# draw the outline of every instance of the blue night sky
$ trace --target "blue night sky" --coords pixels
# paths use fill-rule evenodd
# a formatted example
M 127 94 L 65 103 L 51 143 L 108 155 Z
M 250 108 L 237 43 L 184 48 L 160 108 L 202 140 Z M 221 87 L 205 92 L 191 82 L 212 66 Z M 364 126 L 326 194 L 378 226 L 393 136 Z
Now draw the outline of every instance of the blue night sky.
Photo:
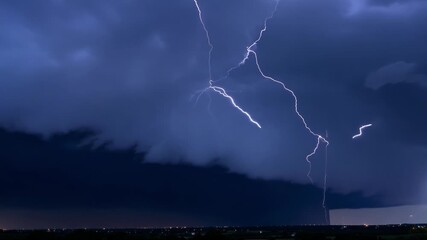
M 325 169 L 327 173 L 326 209 L 388 207 L 427 203 L 427 1 L 419 0 L 213 0 L 136 1 L 91 0 L 87 1 L 46 0 L 24 1 L 2 0 L 0 4 L 0 202 L 0 228 L 65 227 L 129 227 L 183 225 L 261 225 L 325 223 L 322 206 Z M 248 47 L 258 38 L 266 19 L 273 14 L 261 39 L 249 49 L 256 52 L 259 66 L 265 74 L 285 84 L 298 98 L 298 110 L 314 134 L 319 134 L 330 143 L 328 147 L 321 140 L 316 153 L 310 157 L 312 184 L 307 176 L 310 167 L 305 158 L 315 148 L 318 138 L 307 130 L 295 110 L 295 98 L 278 83 L 262 77 L 252 53 L 240 67 L 226 73 L 244 59 Z M 197 2 L 213 48 L 209 59 L 210 45 L 198 15 Z M 363 124 L 370 124 L 359 138 L 352 138 Z M 249 117 L 261 125 L 259 129 Z

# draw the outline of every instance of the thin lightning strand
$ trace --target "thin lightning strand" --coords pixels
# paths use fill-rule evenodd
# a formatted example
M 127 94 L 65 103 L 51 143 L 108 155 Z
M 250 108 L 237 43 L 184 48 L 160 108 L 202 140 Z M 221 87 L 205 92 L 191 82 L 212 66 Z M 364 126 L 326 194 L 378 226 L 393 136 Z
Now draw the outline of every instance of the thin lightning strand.
M 329 143 L 326 143 L 325 148 L 325 159 L 324 170 L 323 189 L 323 195 L 322 206 L 324 210 L 324 215 L 326 224 L 329 224 L 330 221 L 329 220 L 327 208 L 326 203 L 327 182 L 327 178 L 328 162 L 328 149 Z M 328 133 L 326 131 L 326 138 L 328 137 Z
M 307 173 L 307 177 L 310 181 L 313 185 L 314 184 L 313 180 L 311 176 L 312 166 L 312 162 L 308 159 L 311 157 L 316 154 L 318 148 L 320 144 L 320 139 L 318 136 L 317 141 L 317 143 L 315 147 L 311 153 L 306 156 L 306 159 L 305 157 L 307 164 L 308 162 L 309 169 Z
M 371 125 L 373 124 L 368 124 L 364 125 L 359 128 L 359 133 L 353 136 L 352 139 L 358 138 L 359 137 L 363 135 L 363 129 L 369 127 L 373 126 Z
M 316 154 L 317 151 L 321 141 L 327 144 L 329 144 L 329 142 L 323 137 L 319 134 L 315 133 L 308 125 L 305 119 L 301 113 L 299 112 L 298 103 L 298 99 L 296 95 L 291 89 L 287 88 L 285 84 L 284 83 L 269 76 L 265 75 L 260 66 L 259 62 L 258 57 L 255 51 L 254 51 L 250 49 L 248 51 L 254 55 L 256 65 L 261 75 L 266 79 L 274 82 L 282 86 L 283 89 L 288 92 L 293 96 L 294 100 L 294 110 L 295 112 L 301 120 L 305 128 L 309 133 L 317 138 L 317 142 L 312 152 L 305 157 L 307 158 L 305 158 L 309 165 L 309 171 L 307 175 L 310 181 L 313 183 L 313 181 L 311 177 L 310 176 L 312 162 L 311 164 L 310 157 L 311 157 Z
M 244 53 L 244 58 L 235 66 L 230 68 L 226 73 L 226 75 L 218 80 L 217 81 L 225 79 L 229 77 L 232 71 L 233 71 L 245 64 L 248 59 L 250 54 L 250 50 L 252 50 L 252 48 L 256 46 L 256 45 L 262 38 L 264 33 L 267 29 L 267 25 L 268 21 L 272 19 L 277 11 L 279 0 L 275 0 L 276 2 L 275 6 L 270 16 L 269 16 L 264 20 L 264 24 L 262 29 L 261 30 L 258 35 L 258 38 L 250 45 L 246 48 L 247 50 L 245 54 Z
M 209 32 L 205 24 L 202 16 L 202 12 L 197 0 L 194 0 L 195 5 L 198 11 L 198 14 L 200 22 L 205 32 L 205 33 L 209 47 L 210 47 L 208 57 L 209 80 L 209 87 L 201 91 L 197 98 L 196 102 L 197 102 L 201 95 L 208 90 L 212 90 L 224 97 L 228 99 L 233 106 L 235 108 L 242 113 L 248 118 L 250 122 L 254 124 L 259 128 L 261 128 L 261 126 L 258 122 L 254 120 L 250 114 L 241 107 L 240 106 L 236 104 L 235 100 L 228 94 L 224 88 L 217 86 L 213 85 L 214 81 L 212 79 L 212 69 L 211 65 L 212 54 L 214 47 L 211 41 L 210 37 Z
M 201 8 L 200 8 L 197 0 L 194 0 L 195 5 L 198 11 L 199 20 L 205 32 L 207 40 L 209 47 L 208 62 L 209 76 L 209 80 L 213 79 L 212 78 L 212 74 L 211 65 L 212 54 L 214 47 L 210 39 L 209 31 L 208 31 L 203 19 L 202 14 Z

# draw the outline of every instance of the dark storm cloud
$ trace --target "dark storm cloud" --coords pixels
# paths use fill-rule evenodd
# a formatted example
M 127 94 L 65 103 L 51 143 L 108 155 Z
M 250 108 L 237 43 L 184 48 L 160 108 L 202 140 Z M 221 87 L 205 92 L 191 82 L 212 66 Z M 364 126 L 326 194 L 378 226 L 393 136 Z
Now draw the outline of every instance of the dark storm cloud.
M 0 6 L 0 69 L 2 73 L 0 84 L 0 124 L 6 128 L 46 135 L 85 127 L 97 132 L 98 142 L 110 141 L 113 148 L 137 145 L 138 151 L 147 153 L 147 162 L 186 162 L 203 166 L 214 161 L 235 172 L 268 179 L 282 179 L 307 183 L 305 157 L 312 149 L 315 139 L 308 134 L 293 111 L 293 98 L 272 83 L 261 79 L 255 70 L 253 60 L 232 74 L 228 80 L 221 82 L 244 108 L 263 126 L 261 130 L 252 125 L 224 99 L 211 92 L 202 95 L 197 104 L 192 96 L 207 85 L 207 44 L 193 1 L 106 1 L 35 1 L 25 4 L 14 1 L 3 1 Z M 427 89 L 413 86 L 413 75 L 425 76 L 427 72 L 427 4 L 423 1 L 355 1 L 328 0 L 282 1 L 275 18 L 270 21 L 268 30 L 257 48 L 262 66 L 266 72 L 286 82 L 300 97 L 301 110 L 312 128 L 322 133 L 327 129 L 331 140 L 329 183 L 334 190 L 344 192 L 360 190 L 367 194 L 382 194 L 393 203 L 423 201 L 427 198 L 425 175 L 427 146 L 423 132 L 427 116 L 425 97 Z M 215 5 L 215 1 L 200 1 L 215 47 L 213 54 L 213 73 L 215 78 L 221 77 L 227 68 L 239 62 L 247 45 L 256 38 L 264 19 L 273 8 L 274 1 L 235 1 Z M 400 68 L 399 84 L 386 85 L 376 91 L 365 87 L 365 81 L 372 73 L 383 76 L 386 67 L 400 62 L 417 66 L 417 70 Z M 324 149 L 314 161 L 313 175 L 319 186 L 322 182 Z M 369 122 L 374 124 L 361 139 L 351 140 L 360 125 Z
M 235 225 L 323 223 L 323 210 L 320 206 L 321 198 L 321 191 L 312 186 L 292 184 L 279 181 L 269 181 L 249 179 L 241 174 L 231 174 L 224 168 L 212 165 L 206 168 L 200 168 L 182 164 L 176 165 L 141 164 L 145 156 L 135 153 L 134 149 L 109 151 L 103 147 L 94 149 L 89 145 L 77 146 L 92 135 L 86 132 L 74 132 L 54 135 L 50 140 L 46 141 L 37 136 L 0 130 L 0 143 L 3 147 L 0 151 L 0 181 L 2 185 L 0 196 L 0 224 L 1 228 L 104 227 L 128 227 L 190 225 L 194 226 L 207 225 Z M 358 194 L 347 196 L 330 194 L 330 205 L 340 207 L 344 202 L 346 207 L 379 206 L 375 200 L 363 198 Z
M 422 85 L 427 85 L 427 76 L 422 74 L 415 74 L 416 65 L 412 63 L 401 62 L 397 62 L 386 66 L 382 67 L 368 76 L 366 80 L 366 86 L 370 88 L 377 89 L 385 85 L 390 84 L 395 84 L 400 82 L 404 82 L 415 83 Z

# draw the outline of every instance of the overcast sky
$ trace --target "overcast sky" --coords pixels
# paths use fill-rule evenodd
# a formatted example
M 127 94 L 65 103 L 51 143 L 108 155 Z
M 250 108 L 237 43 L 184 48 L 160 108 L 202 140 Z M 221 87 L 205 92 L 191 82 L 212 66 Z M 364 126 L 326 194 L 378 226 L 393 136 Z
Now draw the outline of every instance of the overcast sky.
M 244 181 L 251 196 L 262 189 L 272 195 L 272 184 L 286 193 L 305 191 L 319 198 L 312 202 L 301 203 L 298 209 L 315 209 L 320 213 L 325 161 L 325 145 L 321 144 L 317 154 L 311 158 L 313 187 L 306 175 L 309 167 L 304 157 L 314 149 L 317 139 L 308 132 L 294 110 L 294 98 L 279 85 L 260 77 L 252 56 L 239 68 L 231 72 L 229 77 L 218 82 L 263 128 L 255 126 L 225 98 L 213 91 L 197 95 L 209 85 L 208 53 L 209 46 L 193 0 L 166 1 L 96 1 L 9 1 L 0 2 L 0 125 L 2 180 L 8 183 L 0 199 L 0 207 L 6 211 L 36 208 L 31 203 L 40 197 L 39 210 L 55 204 L 30 191 L 27 185 L 42 173 L 44 180 L 32 182 L 38 187 L 49 186 L 54 182 L 59 184 L 86 185 L 83 196 L 93 187 L 103 192 L 112 191 L 150 184 L 173 181 L 168 171 L 182 171 L 194 181 L 204 181 L 209 174 L 218 174 L 222 185 L 234 184 L 236 175 Z M 427 203 L 427 5 L 425 0 L 280 0 L 275 14 L 261 40 L 254 49 L 264 73 L 283 82 L 298 95 L 299 110 L 312 130 L 328 138 L 328 193 L 331 199 L 329 207 L 362 207 Z M 256 40 L 266 17 L 270 16 L 275 6 L 275 0 L 198 0 L 213 47 L 211 63 L 213 80 L 220 79 L 245 56 L 246 47 Z M 186 219 L 193 224 L 252 224 L 241 214 L 227 222 L 227 215 L 197 219 L 194 214 L 201 214 L 175 203 L 179 197 L 172 197 L 155 210 L 143 201 L 138 208 L 163 212 L 155 224 L 165 223 L 165 216 L 180 216 L 168 219 Z M 139 198 L 131 194 L 127 197 L 132 204 L 116 200 L 106 204 L 112 208 L 132 208 Z M 127 170 L 95 179 L 77 176 L 94 170 L 111 174 L 121 166 Z M 322 222 L 322 217 L 309 217 L 301 210 L 294 222 Z M 265 215 L 265 223 L 293 223 L 291 218 Z M 184 182 L 172 190 L 159 184 L 156 190 L 167 195 L 185 186 Z M 359 138 L 352 139 L 360 126 L 372 123 Z M 284 213 L 290 209 L 284 200 L 273 205 Z M 131 174 L 126 171 L 141 168 L 133 175 L 144 177 L 119 181 Z M 58 191 L 58 185 L 52 193 L 68 199 L 67 191 Z M 62 208 L 76 207 L 57 198 Z M 106 181 L 116 186 L 113 190 L 101 187 Z M 76 136 L 68 133 L 82 129 L 87 133 Z M 258 199 L 247 206 L 268 204 Z M 146 177 L 150 172 L 159 175 L 158 179 Z M 207 197 L 196 204 L 210 204 Z M 91 204 L 82 200 L 80 210 Z M 218 191 L 218 195 L 229 195 L 229 191 Z M 16 207 L 12 203 L 15 198 L 21 199 Z M 206 183 L 206 188 L 214 188 L 214 183 Z M 298 199 L 308 197 L 300 192 Z M 266 184 L 252 189 L 253 184 Z M 88 164 L 88 169 L 82 169 L 82 164 Z M 126 153 L 124 158 L 117 151 Z

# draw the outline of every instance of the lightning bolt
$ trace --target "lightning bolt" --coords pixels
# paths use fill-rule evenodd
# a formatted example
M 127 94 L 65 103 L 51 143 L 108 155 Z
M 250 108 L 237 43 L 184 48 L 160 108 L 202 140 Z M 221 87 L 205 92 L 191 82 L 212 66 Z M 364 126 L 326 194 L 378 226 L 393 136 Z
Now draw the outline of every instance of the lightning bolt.
M 197 0 L 194 0 L 194 2 L 198 12 L 199 20 L 204 30 L 207 40 L 209 47 L 208 59 L 209 81 L 209 86 L 201 91 L 200 92 L 197 98 L 196 102 L 197 102 L 202 94 L 209 90 L 212 90 L 225 98 L 229 100 L 233 107 L 235 108 L 247 117 L 250 122 L 254 124 L 259 128 L 261 128 L 261 126 L 257 121 L 253 119 L 249 112 L 246 111 L 241 107 L 237 104 L 233 97 L 229 95 L 223 87 L 221 87 L 214 85 L 214 81 L 212 79 L 212 54 L 214 47 L 211 41 L 210 37 L 209 32 L 204 22 L 201 9 L 199 5 Z
M 309 165 L 309 170 L 307 174 L 307 176 L 311 182 L 312 183 L 314 182 L 313 181 L 310 175 L 311 171 L 311 168 L 312 164 L 310 158 L 314 155 L 315 155 L 318 149 L 321 142 L 323 142 L 327 144 L 329 144 L 329 143 L 324 137 L 319 134 L 316 133 L 310 128 L 302 114 L 300 113 L 298 105 L 298 99 L 295 93 L 282 82 L 264 74 L 264 73 L 261 68 L 259 62 L 256 52 L 249 48 L 248 49 L 249 53 L 252 53 L 254 56 L 256 65 L 260 73 L 264 78 L 273 82 L 280 85 L 284 90 L 291 94 L 294 100 L 294 110 L 295 112 L 302 122 L 306 130 L 313 136 L 317 138 L 317 142 L 312 152 L 307 155 L 305 159 L 306 159 L 306 161 Z
M 322 206 L 324 210 L 325 223 L 328 224 L 329 224 L 330 220 L 329 222 L 328 212 L 326 204 L 326 199 L 327 185 L 327 181 L 328 163 L 328 149 L 329 143 L 326 143 L 325 148 L 325 157 L 324 170 L 323 189 L 323 193 Z M 326 130 L 326 138 L 328 138 L 328 133 Z
M 249 120 L 259 128 L 261 128 L 261 126 L 258 122 L 254 120 L 248 112 L 244 110 L 239 106 L 235 103 L 235 101 L 231 96 L 227 94 L 224 88 L 212 85 L 212 81 L 213 82 L 211 79 L 209 88 L 218 93 L 229 100 L 236 109 L 237 109 L 245 115 L 246 115 Z
M 279 2 L 279 0 L 277 0 L 273 11 L 271 15 L 265 19 L 263 27 L 259 34 L 257 39 L 253 43 L 247 47 L 247 51 L 242 60 L 238 65 L 231 68 L 227 71 L 226 77 L 228 77 L 232 71 L 238 68 L 246 63 L 252 53 L 254 57 L 257 69 L 261 76 L 265 79 L 273 82 L 280 85 L 284 90 L 291 94 L 294 100 L 294 110 L 302 122 L 305 128 L 309 133 L 317 138 L 317 142 L 312 152 L 307 155 L 305 159 L 309 166 L 309 170 L 308 171 L 307 176 L 311 183 L 314 183 L 310 175 L 311 173 L 312 164 L 309 158 L 316 154 L 320 144 L 322 142 L 329 144 L 327 140 L 319 134 L 316 133 L 310 128 L 302 114 L 300 113 L 298 105 L 298 99 L 295 93 L 282 82 L 267 75 L 263 71 L 259 62 L 258 56 L 254 49 L 253 49 L 258 43 L 262 39 L 263 35 L 267 30 L 267 25 L 268 21 L 272 19 L 276 13 Z
M 314 183 L 310 175 L 311 173 L 312 163 L 310 159 L 317 151 L 321 142 L 322 142 L 328 145 L 330 143 L 325 138 L 311 129 L 307 123 L 304 117 L 299 110 L 298 99 L 295 93 L 282 82 L 264 73 L 259 62 L 258 56 L 254 49 L 256 45 L 260 42 L 264 34 L 267 30 L 268 21 L 273 18 L 278 8 L 279 0 L 275 0 L 276 4 L 270 16 L 265 19 L 263 27 L 259 33 L 258 38 L 247 47 L 243 59 L 235 66 L 226 71 L 226 75 L 218 80 L 214 81 L 211 79 L 209 80 L 209 86 L 201 92 L 199 96 L 210 89 L 216 92 L 229 100 L 235 108 L 245 115 L 250 121 L 261 129 L 261 125 L 253 119 L 249 113 L 236 104 L 234 99 L 229 95 L 227 93 L 224 88 L 219 87 L 215 85 L 215 82 L 228 78 L 232 71 L 233 71 L 244 65 L 251 55 L 254 57 L 256 66 L 258 71 L 263 78 L 281 86 L 284 90 L 292 95 L 294 102 L 294 110 L 308 132 L 318 140 L 312 152 L 307 155 L 305 159 L 309 166 L 307 176 L 311 183 Z M 199 13 L 199 19 L 206 34 L 207 40 L 210 47 L 209 54 L 209 73 L 211 78 L 211 58 L 213 47 L 210 38 L 209 33 L 203 20 L 202 13 L 197 0 L 193 0 Z
M 359 137 L 363 135 L 363 129 L 368 128 L 366 127 L 370 127 L 373 125 L 371 124 L 368 124 L 364 125 L 360 127 L 359 128 L 359 133 L 353 136 L 352 139 L 358 138 Z

